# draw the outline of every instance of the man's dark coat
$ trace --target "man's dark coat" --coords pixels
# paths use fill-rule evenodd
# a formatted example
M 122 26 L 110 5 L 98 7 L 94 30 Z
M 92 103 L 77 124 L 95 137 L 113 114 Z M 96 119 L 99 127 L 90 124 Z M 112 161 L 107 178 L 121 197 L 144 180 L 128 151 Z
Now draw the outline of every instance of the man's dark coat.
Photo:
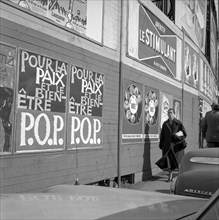
M 182 131 L 184 137 L 182 138 L 186 138 L 187 134 L 185 129 L 181 121 L 180 121 L 175 118 L 174 118 L 171 126 L 169 122 L 169 119 L 163 123 L 160 136 L 160 141 L 159 146 L 161 150 L 162 148 L 162 154 L 165 155 L 169 149 L 172 143 L 176 144 L 179 140 L 176 136 L 175 134 L 180 131 Z

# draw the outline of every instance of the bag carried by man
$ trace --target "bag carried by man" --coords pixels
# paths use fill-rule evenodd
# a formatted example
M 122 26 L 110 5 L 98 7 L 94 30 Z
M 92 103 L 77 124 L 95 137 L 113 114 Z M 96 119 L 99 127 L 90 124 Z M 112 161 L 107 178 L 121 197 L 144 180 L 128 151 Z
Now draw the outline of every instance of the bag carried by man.
M 186 148 L 187 147 L 187 143 L 185 139 L 183 140 L 182 140 L 178 142 L 174 145 L 174 151 L 175 153 L 180 151 Z
M 182 131 L 177 132 L 176 134 L 174 134 L 172 138 L 173 138 L 174 142 L 175 143 L 173 149 L 174 147 L 174 151 L 175 153 L 180 151 L 186 148 L 187 147 L 187 143 L 184 136 L 183 135 Z

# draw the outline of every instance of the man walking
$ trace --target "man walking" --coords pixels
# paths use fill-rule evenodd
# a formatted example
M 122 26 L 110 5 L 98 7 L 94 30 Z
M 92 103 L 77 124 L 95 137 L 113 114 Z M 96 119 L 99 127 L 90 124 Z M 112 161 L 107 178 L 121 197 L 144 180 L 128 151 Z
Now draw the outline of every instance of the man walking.
M 207 147 L 210 148 L 215 147 L 219 147 L 219 104 L 214 104 L 212 107 L 212 111 L 207 114 L 203 120 L 202 125 L 202 130 L 203 138 L 205 138 L 207 143 Z
M 175 117 L 175 112 L 173 108 L 168 109 L 168 120 L 167 120 L 163 123 L 160 136 L 160 140 L 159 147 L 162 151 L 163 156 L 167 154 L 167 156 L 168 156 L 171 150 L 172 154 L 171 157 L 168 157 L 168 162 L 167 167 L 169 174 L 168 180 L 166 181 L 172 181 L 172 172 L 176 167 L 177 169 L 180 162 L 179 153 L 180 152 L 177 152 L 177 156 L 174 151 L 174 146 L 176 146 L 177 142 L 183 140 L 187 135 L 186 131 L 181 121 L 177 120 Z

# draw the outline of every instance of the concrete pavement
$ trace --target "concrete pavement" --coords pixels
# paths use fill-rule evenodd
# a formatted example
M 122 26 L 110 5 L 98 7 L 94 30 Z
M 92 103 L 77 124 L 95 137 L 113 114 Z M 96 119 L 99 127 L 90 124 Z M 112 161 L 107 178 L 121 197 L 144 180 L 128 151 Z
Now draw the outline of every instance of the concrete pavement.
M 124 187 L 126 188 L 138 190 L 145 191 L 154 191 L 163 193 L 170 194 L 170 182 L 167 182 L 168 177 L 168 173 L 164 171 L 161 172 L 153 176 L 147 180 L 146 181 L 138 182 L 134 184 L 129 184 L 126 186 Z M 178 174 L 178 172 L 176 171 L 173 172 L 173 177 L 177 176 Z

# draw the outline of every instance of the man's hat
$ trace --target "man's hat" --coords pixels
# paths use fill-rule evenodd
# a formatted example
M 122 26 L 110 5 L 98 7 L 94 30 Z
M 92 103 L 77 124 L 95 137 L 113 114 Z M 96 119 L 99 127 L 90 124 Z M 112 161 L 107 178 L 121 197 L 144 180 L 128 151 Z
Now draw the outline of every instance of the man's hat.
M 215 103 L 212 107 L 213 110 L 215 110 L 219 111 L 219 104 L 217 104 Z
M 214 102 L 212 102 L 211 107 L 212 107 L 217 104 Z

